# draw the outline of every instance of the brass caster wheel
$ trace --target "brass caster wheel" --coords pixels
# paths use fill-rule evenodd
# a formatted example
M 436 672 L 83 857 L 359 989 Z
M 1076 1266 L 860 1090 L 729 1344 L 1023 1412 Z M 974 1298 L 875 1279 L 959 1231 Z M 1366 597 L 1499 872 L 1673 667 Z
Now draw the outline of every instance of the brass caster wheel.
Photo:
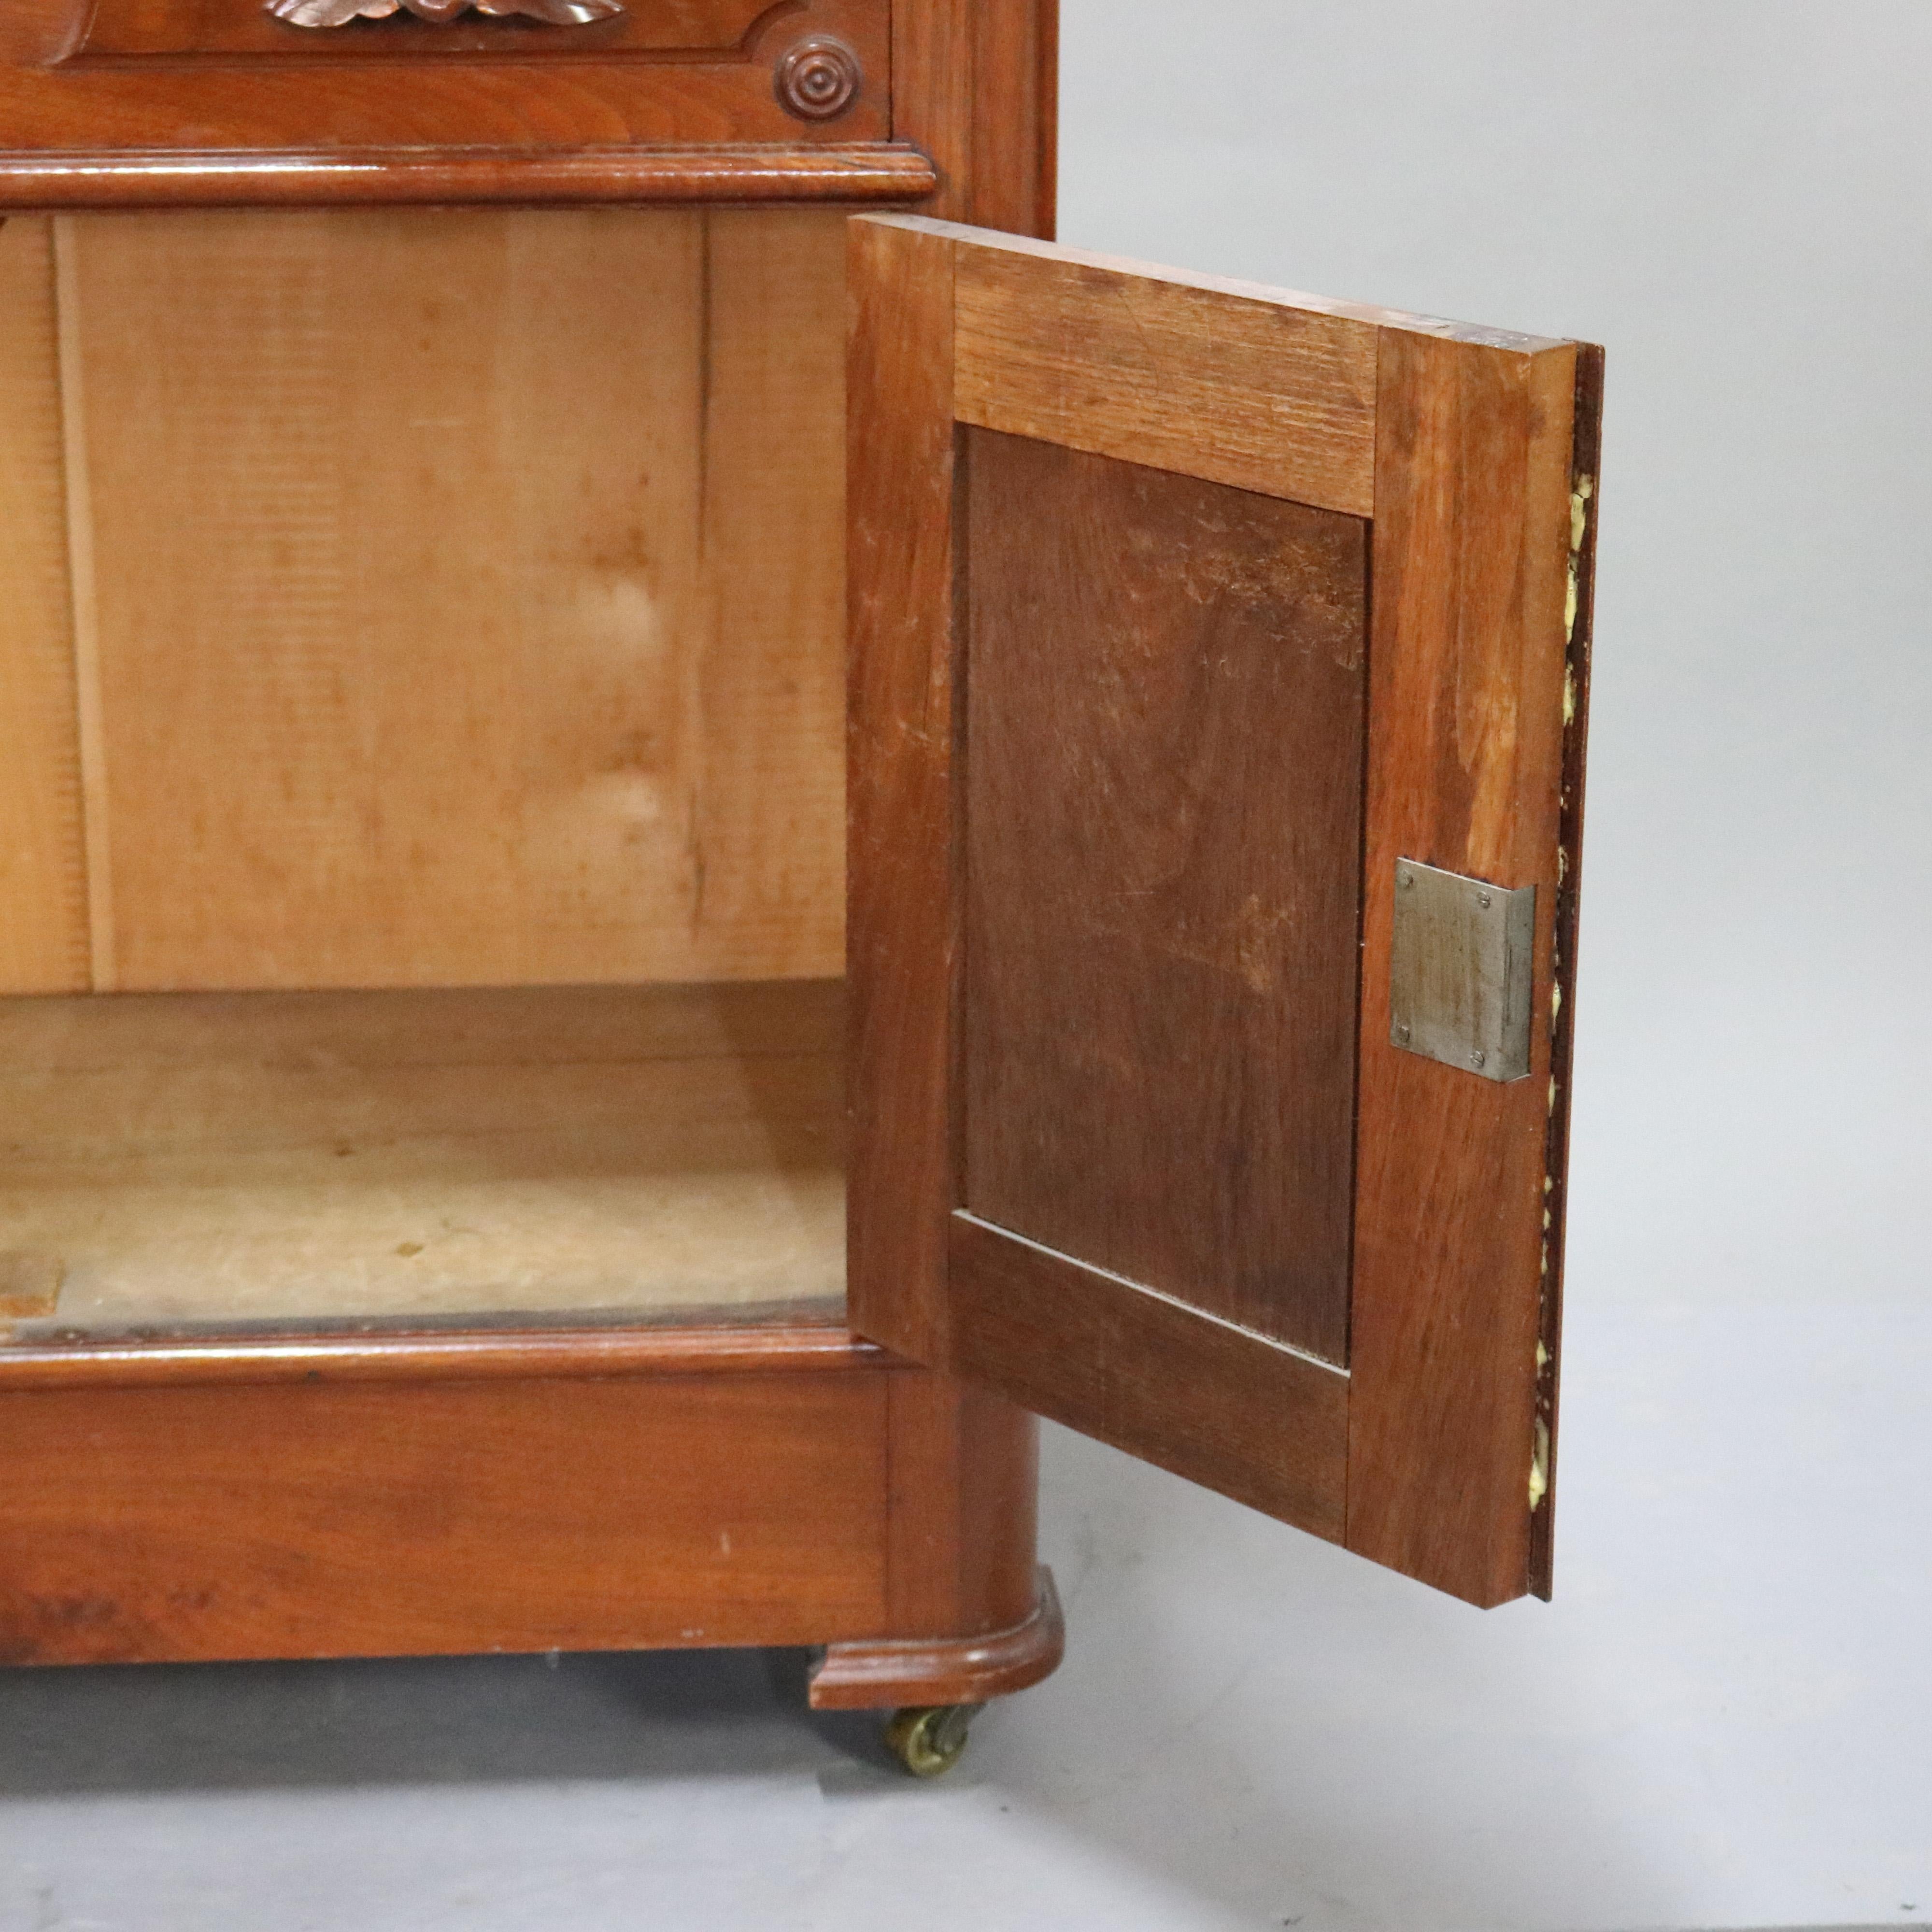
M 964 1753 L 971 1722 L 983 1706 L 974 1704 L 926 1707 L 908 1707 L 898 1711 L 886 1725 L 884 1737 L 888 1748 L 913 1775 L 923 1778 L 935 1778 L 952 1768 Z

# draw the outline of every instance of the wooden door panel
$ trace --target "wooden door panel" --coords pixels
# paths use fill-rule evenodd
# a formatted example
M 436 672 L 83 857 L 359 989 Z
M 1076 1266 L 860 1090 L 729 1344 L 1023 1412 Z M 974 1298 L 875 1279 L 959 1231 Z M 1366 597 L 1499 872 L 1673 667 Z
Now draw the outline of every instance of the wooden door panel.
M 958 420 L 1363 516 L 1373 501 L 1377 328 L 1347 305 L 1226 298 L 1241 286 L 1177 275 L 1124 276 L 1072 252 L 1015 238 L 1009 247 L 962 251 L 955 267 Z
M 908 217 L 854 222 L 850 370 L 850 1313 L 858 1330 L 1479 1604 L 1546 1588 L 1564 1148 L 1598 359 L 1578 346 L 1207 280 Z M 1407 1052 L 1391 1039 L 1388 976 L 1398 858 L 1536 892 L 1530 1075 L 1504 1082 Z
M 1346 1372 L 1123 1278 L 1090 1268 L 959 1212 L 951 1216 L 948 1250 L 954 1300 L 953 1371 L 990 1383 L 1030 1408 L 1333 1541 L 1344 1540 L 1348 1384 Z
M 1367 530 L 1361 520 L 1043 442 L 976 429 L 966 431 L 968 677 L 962 1205 L 983 1220 L 1340 1364 L 1346 1356 L 1366 603 Z

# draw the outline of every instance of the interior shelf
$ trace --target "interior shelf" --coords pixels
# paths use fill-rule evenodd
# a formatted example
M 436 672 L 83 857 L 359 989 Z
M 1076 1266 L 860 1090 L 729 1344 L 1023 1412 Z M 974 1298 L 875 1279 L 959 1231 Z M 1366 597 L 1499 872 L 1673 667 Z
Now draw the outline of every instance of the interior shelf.
M 842 1298 L 844 1274 L 842 985 L 812 981 L 675 987 L 56 997 L 0 1000 L 0 1318 L 18 1338 L 224 1324 L 605 1313 L 621 1318 Z

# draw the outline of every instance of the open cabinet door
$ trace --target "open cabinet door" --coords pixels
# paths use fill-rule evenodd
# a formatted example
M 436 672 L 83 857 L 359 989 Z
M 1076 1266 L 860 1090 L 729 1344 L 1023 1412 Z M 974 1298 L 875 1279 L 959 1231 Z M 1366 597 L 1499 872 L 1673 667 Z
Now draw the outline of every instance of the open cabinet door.
M 1547 1590 L 1570 1017 L 1600 356 L 1589 348 L 1161 272 L 914 217 L 852 223 L 850 1314 L 860 1333 L 1480 1605 Z

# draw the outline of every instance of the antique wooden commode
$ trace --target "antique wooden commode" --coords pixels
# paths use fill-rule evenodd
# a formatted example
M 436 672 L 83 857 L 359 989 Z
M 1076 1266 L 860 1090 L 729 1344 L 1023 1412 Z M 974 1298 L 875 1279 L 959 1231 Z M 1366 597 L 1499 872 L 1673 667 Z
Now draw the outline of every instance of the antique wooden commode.
M 1050 1671 L 1061 1641 L 1051 1582 L 1034 1563 L 1034 1412 L 1053 1416 L 1479 1605 L 1546 1588 L 1598 370 L 1594 350 L 1084 257 L 1052 245 L 1054 0 L 9 0 L 0 33 L 0 1657 L 26 1664 L 746 1644 L 821 1646 L 815 1705 L 908 1708 L 893 1737 L 916 1769 L 950 1761 L 970 1707 Z

